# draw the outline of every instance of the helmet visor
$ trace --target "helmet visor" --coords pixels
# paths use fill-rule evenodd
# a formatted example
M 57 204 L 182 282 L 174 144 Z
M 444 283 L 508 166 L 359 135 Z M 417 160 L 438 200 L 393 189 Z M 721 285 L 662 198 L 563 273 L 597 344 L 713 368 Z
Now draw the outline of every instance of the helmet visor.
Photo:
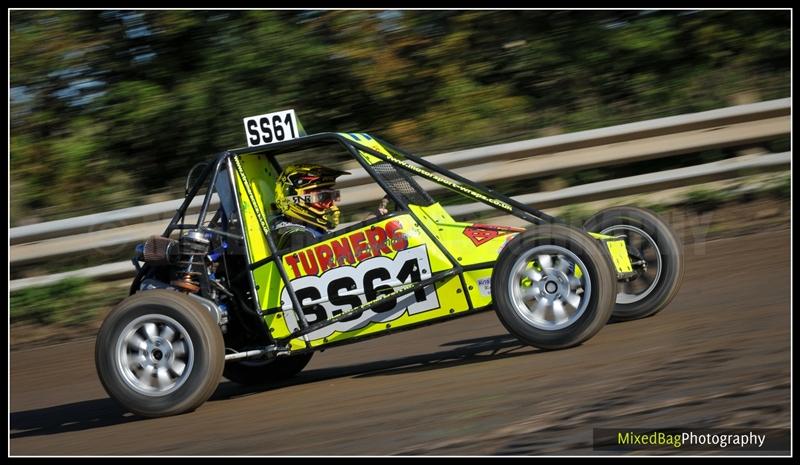
M 328 189 L 322 189 L 298 195 L 287 197 L 290 202 L 297 205 L 303 204 L 325 208 L 329 207 L 340 200 L 340 193 L 338 190 Z

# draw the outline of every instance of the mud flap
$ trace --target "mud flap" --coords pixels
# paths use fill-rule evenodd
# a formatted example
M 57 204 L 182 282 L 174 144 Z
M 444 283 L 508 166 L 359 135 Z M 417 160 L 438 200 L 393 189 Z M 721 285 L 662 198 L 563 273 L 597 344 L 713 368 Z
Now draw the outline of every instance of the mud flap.
M 636 272 L 633 270 L 629 255 L 627 250 L 627 246 L 624 240 L 613 236 L 590 232 L 589 234 L 596 239 L 603 242 L 609 253 L 617 275 L 617 279 L 624 281 L 636 276 Z

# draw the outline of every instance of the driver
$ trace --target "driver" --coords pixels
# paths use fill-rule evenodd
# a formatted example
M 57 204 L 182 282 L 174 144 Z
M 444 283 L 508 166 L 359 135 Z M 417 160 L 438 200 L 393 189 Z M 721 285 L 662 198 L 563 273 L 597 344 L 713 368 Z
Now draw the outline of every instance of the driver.
M 312 244 L 339 224 L 340 212 L 336 204 L 340 198 L 339 190 L 334 189 L 336 177 L 351 173 L 313 164 L 288 165 L 276 180 L 275 204 L 281 214 L 274 218 L 270 226 L 276 235 L 276 245 L 279 250 L 288 247 L 294 249 Z

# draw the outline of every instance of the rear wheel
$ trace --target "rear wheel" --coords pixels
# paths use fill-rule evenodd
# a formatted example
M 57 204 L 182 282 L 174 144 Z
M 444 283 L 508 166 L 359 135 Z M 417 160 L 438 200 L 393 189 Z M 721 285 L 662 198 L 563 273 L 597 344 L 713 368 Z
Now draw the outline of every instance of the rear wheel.
M 649 210 L 635 207 L 614 207 L 602 211 L 589 218 L 584 225 L 585 230 L 613 236 L 624 236 L 632 262 L 636 262 L 634 268 L 638 276 L 633 280 L 619 284 L 615 307 L 612 316 L 613 321 L 627 321 L 651 316 L 663 309 L 676 295 L 682 282 L 684 270 L 682 245 L 674 231 L 662 220 Z
M 596 334 L 609 319 L 613 306 L 616 287 L 614 276 L 598 243 L 585 233 L 563 225 L 541 225 L 533 228 L 519 235 L 506 246 L 498 259 L 492 278 L 492 295 L 499 319 L 509 332 L 527 344 L 546 349 L 559 349 L 578 345 Z
M 123 300 L 105 319 L 98 333 L 95 349 L 95 363 L 100 380 L 109 395 L 124 407 L 137 414 L 150 417 L 174 415 L 194 410 L 208 399 L 217 387 L 224 365 L 224 344 L 222 334 L 212 315 L 201 305 L 181 293 L 165 290 L 141 291 Z
M 314 352 L 309 352 L 268 360 L 248 360 L 227 363 L 224 370 L 223 376 L 232 381 L 244 385 L 258 385 L 283 380 L 291 377 L 299 373 L 310 361 Z

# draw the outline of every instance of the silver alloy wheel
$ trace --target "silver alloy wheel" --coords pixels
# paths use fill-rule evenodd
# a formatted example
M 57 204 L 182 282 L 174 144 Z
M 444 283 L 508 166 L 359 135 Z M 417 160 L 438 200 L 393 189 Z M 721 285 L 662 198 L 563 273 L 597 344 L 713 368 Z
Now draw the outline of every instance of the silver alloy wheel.
M 517 259 L 511 269 L 511 278 L 509 282 L 509 291 L 515 310 L 519 316 L 536 328 L 549 331 L 557 330 L 570 326 L 579 319 L 586 309 L 591 296 L 591 281 L 587 273 L 587 267 L 574 253 L 563 247 L 552 245 L 543 245 L 535 247 Z M 580 270 L 580 277 L 576 276 L 576 265 Z
M 137 318 L 127 325 L 120 334 L 115 345 L 116 365 L 125 383 L 136 392 L 154 397 L 166 395 L 178 389 L 186 380 L 191 372 L 194 360 L 193 344 L 185 328 L 175 320 L 167 316 L 156 314 L 149 314 Z
M 601 234 L 614 236 L 622 234 L 626 235 L 626 245 L 637 250 L 645 260 L 647 268 L 636 280 L 620 284 L 616 300 L 620 304 L 630 304 L 646 298 L 655 288 L 660 279 L 662 268 L 662 260 L 660 250 L 650 235 L 641 229 L 630 225 L 615 225 L 601 230 Z M 639 237 L 635 241 L 633 237 Z

